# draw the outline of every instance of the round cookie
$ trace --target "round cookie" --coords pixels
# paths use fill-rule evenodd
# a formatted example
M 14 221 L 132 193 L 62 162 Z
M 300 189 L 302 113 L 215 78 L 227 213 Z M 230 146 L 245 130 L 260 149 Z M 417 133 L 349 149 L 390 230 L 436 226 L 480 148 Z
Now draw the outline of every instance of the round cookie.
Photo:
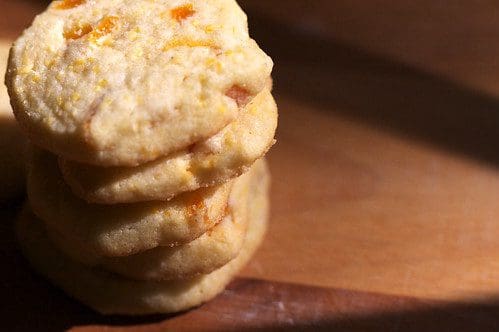
M 10 105 L 6 87 L 0 82 L 0 203 L 19 196 L 23 193 L 25 181 L 24 158 L 25 140 L 16 122 Z M 0 40 L 0 81 L 3 81 L 11 42 L 4 40 Z
M 179 312 L 196 306 L 213 298 L 221 292 L 235 275 L 249 260 L 263 239 L 267 223 L 268 207 L 268 175 L 265 171 L 265 176 L 260 178 L 258 183 L 254 187 L 250 195 L 248 232 L 242 249 L 238 257 L 223 267 L 209 274 L 187 280 L 160 282 L 153 282 L 135 281 L 94 269 L 87 268 L 66 258 L 48 240 L 41 223 L 35 221 L 27 210 L 21 217 L 17 224 L 17 232 L 20 244 L 29 261 L 39 272 L 61 288 L 71 296 L 103 314 L 145 314 Z
M 98 266 L 105 270 L 116 273 L 129 278 L 139 280 L 153 280 L 160 281 L 165 280 L 190 278 L 200 274 L 205 274 L 213 271 L 221 267 L 237 256 L 243 244 L 247 223 L 248 190 L 251 182 L 257 180 L 254 176 L 259 170 L 255 169 L 236 179 L 231 191 L 226 217 L 218 224 L 197 239 L 183 245 L 174 247 L 159 247 L 130 256 L 120 257 L 99 257 L 81 246 L 47 227 L 47 232 L 49 237 L 63 253 L 76 260 L 90 266 Z M 261 168 L 262 164 L 257 164 L 255 168 Z
M 103 166 L 135 166 L 182 149 L 215 134 L 237 117 L 240 108 L 265 88 L 272 69 L 272 61 L 248 35 L 246 16 L 234 0 L 83 0 L 79 1 L 63 0 L 52 2 L 46 11 L 36 17 L 33 23 L 13 45 L 6 77 L 6 81 L 16 117 L 25 133 L 38 145 L 68 159 Z
M 78 163 L 60 159 L 60 167 L 65 180 L 75 194 L 90 202 L 102 204 L 110 204 L 157 200 L 173 197 L 179 193 L 195 190 L 199 188 L 222 183 L 243 173 L 259 158 L 267 151 L 274 142 L 274 136 L 277 124 L 277 107 L 269 90 L 266 89 L 256 96 L 244 109 L 238 119 L 234 121 L 213 137 L 196 144 L 191 148 L 136 167 L 117 167 L 105 168 Z
M 34 212 L 51 227 L 75 243 L 86 247 L 98 256 L 126 256 L 160 246 L 171 246 L 189 242 L 209 230 L 224 217 L 232 182 L 183 194 L 167 202 L 149 202 L 132 204 L 110 205 L 89 204 L 73 195 L 62 179 L 58 167 L 57 158 L 52 154 L 33 148 L 29 165 L 27 184 L 28 198 Z

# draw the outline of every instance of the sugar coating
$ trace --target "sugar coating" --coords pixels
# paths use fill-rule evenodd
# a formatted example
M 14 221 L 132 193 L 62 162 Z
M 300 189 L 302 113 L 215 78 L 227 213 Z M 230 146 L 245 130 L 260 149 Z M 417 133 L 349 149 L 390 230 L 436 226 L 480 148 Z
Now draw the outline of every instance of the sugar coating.
M 69 159 L 104 166 L 118 165 L 134 166 L 170 153 L 214 134 L 238 116 L 239 102 L 226 93 L 235 87 L 240 87 L 251 97 L 263 89 L 272 69 L 272 61 L 248 35 L 246 16 L 234 0 L 106 0 L 69 1 L 53 1 L 44 13 L 39 15 L 13 46 L 6 80 L 17 118 L 24 130 L 38 144 Z

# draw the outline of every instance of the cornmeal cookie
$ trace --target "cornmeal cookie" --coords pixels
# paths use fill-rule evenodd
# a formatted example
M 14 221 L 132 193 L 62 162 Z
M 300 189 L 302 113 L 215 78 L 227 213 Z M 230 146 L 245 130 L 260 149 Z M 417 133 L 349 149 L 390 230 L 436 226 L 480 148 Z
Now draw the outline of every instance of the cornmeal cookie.
M 57 158 L 52 154 L 33 148 L 29 165 L 27 184 L 28 198 L 34 212 L 51 227 L 76 244 L 86 247 L 98 256 L 126 256 L 160 246 L 176 245 L 189 242 L 209 230 L 224 218 L 232 181 L 222 185 L 187 193 L 167 202 L 154 202 L 114 205 L 103 205 L 89 204 L 73 195 L 63 181 L 58 168 Z
M 41 223 L 36 221 L 27 209 L 17 222 L 17 232 L 22 249 L 33 266 L 42 274 L 66 291 L 69 295 L 104 314 L 144 314 L 176 312 L 188 309 L 196 306 L 211 299 L 221 292 L 235 275 L 249 260 L 263 239 L 267 223 L 268 207 L 268 174 L 265 170 L 250 191 L 249 218 L 248 232 L 245 239 L 243 247 L 238 257 L 223 267 L 209 274 L 188 280 L 157 282 L 135 281 L 94 269 L 89 269 L 80 264 L 68 259 L 57 250 L 47 238 Z
M 9 102 L 9 98 L 4 84 L 0 83 L 0 202 L 2 202 L 19 196 L 23 193 L 25 181 L 24 168 L 24 156 L 25 140 L 16 122 Z M 5 40 L 0 40 L 0 77 L 2 81 L 6 71 L 8 55 L 11 43 Z
M 117 273 L 123 276 L 139 280 L 160 280 L 183 279 L 211 272 L 221 267 L 237 256 L 243 244 L 247 222 L 248 190 L 252 181 L 257 181 L 254 175 L 261 172 L 258 170 L 265 166 L 258 162 L 251 171 L 236 180 L 231 191 L 226 217 L 218 224 L 198 238 L 186 244 L 172 248 L 168 247 L 159 247 L 134 255 L 123 257 L 105 258 L 96 256 L 85 247 L 77 244 L 54 231 L 47 229 L 48 236 L 58 247 L 63 253 L 76 260 L 91 266 L 99 266 L 108 271 Z
M 247 171 L 253 162 L 265 154 L 274 142 L 274 136 L 277 124 L 277 107 L 269 90 L 264 90 L 247 105 L 238 119 L 226 127 L 216 135 L 193 146 L 189 150 L 185 150 L 133 168 L 127 167 L 118 167 L 104 168 L 82 164 L 60 159 L 60 166 L 65 180 L 76 195 L 90 202 L 105 204 L 158 200 L 172 197 L 176 194 L 222 183 Z
M 44 13 L 37 16 L 32 24 L 13 45 L 6 80 L 16 117 L 25 133 L 37 144 L 68 159 L 103 166 L 134 166 L 180 150 L 215 134 L 237 117 L 240 109 L 266 86 L 273 65 L 271 60 L 248 35 L 246 16 L 234 0 L 65 0 L 52 2 Z

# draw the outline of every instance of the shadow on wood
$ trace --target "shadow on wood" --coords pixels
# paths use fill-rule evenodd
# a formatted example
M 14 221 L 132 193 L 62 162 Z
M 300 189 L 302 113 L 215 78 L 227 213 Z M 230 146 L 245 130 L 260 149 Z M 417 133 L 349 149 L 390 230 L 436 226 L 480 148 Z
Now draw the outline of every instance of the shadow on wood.
M 2 282 L 0 286 L 0 294 L 3 304 L 0 308 L 1 329 L 8 331 L 31 331 L 35 330 L 52 331 L 64 331 L 71 327 L 81 325 L 138 325 L 148 322 L 161 321 L 165 319 L 165 315 L 142 317 L 106 317 L 98 315 L 94 312 L 69 298 L 61 291 L 34 273 L 21 255 L 16 242 L 14 231 L 14 221 L 23 203 L 19 201 L 14 201 L 7 205 L 3 205 L 0 214 L 0 241 L 2 245 L 0 251 Z
M 330 39 L 321 39 L 317 36 L 261 18 L 249 12 L 252 35 L 274 59 L 276 64 L 274 74 L 276 92 L 314 104 L 327 111 L 338 112 L 348 117 L 366 122 L 373 126 L 391 130 L 399 134 L 423 140 L 450 150 L 480 159 L 496 165 L 499 161 L 497 146 L 499 139 L 499 101 L 493 98 L 449 81 L 414 69 L 408 66 L 386 60 Z M 281 116 L 286 116 L 285 110 L 281 110 Z

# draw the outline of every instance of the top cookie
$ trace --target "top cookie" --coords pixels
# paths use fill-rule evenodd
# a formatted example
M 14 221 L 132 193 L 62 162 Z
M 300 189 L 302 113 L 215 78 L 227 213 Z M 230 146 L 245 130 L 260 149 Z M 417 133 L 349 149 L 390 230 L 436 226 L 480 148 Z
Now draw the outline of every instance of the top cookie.
M 11 51 L 6 80 L 16 117 L 24 130 L 36 144 L 72 160 L 103 166 L 135 166 L 188 146 L 217 132 L 237 117 L 239 108 L 243 106 L 265 87 L 272 68 L 272 61 L 248 35 L 246 16 L 234 0 L 65 0 L 52 2 L 46 11 L 37 17 L 32 24 L 15 43 Z

